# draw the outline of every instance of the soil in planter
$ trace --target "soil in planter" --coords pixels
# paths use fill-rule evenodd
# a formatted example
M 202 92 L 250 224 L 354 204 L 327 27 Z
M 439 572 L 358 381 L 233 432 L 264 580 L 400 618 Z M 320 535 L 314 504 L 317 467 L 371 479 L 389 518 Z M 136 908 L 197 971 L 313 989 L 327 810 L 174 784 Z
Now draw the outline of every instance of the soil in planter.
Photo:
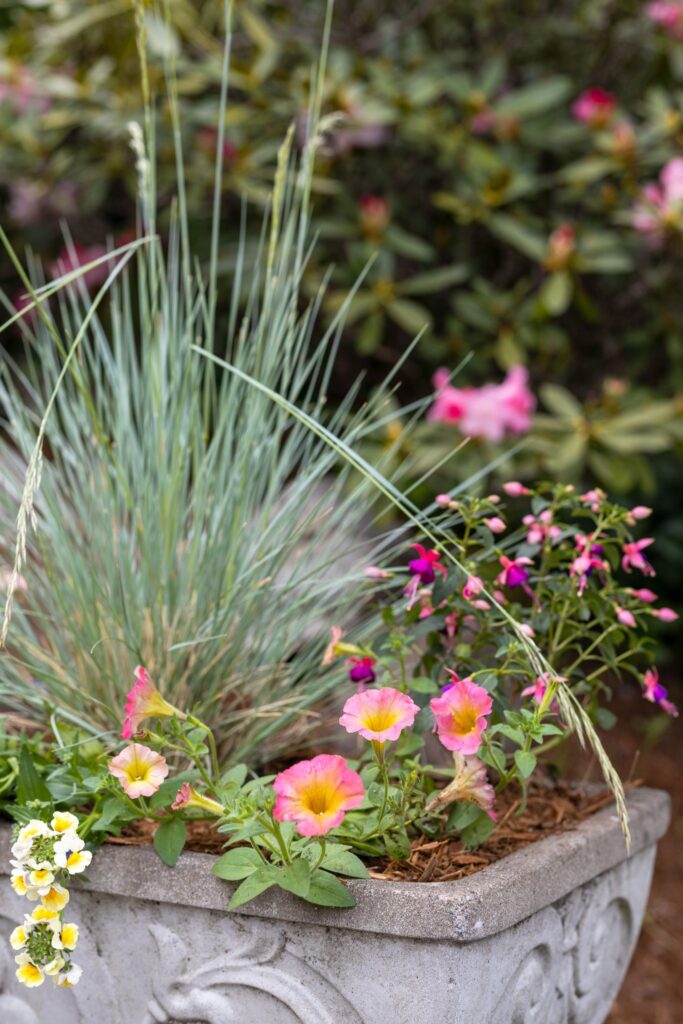
M 520 811 L 522 803 L 519 793 L 509 787 L 497 800 L 498 822 L 489 839 L 474 851 L 467 851 L 458 839 L 430 840 L 426 836 L 414 840 L 410 856 L 406 862 L 397 862 L 386 859 L 369 863 L 370 876 L 377 878 L 423 882 L 457 880 L 473 873 L 519 849 L 553 834 L 572 829 L 587 817 L 609 803 L 612 797 L 608 791 L 584 790 L 566 783 L 546 784 L 541 783 L 530 786 L 526 807 Z M 188 834 L 186 849 L 199 852 L 221 853 L 225 838 L 217 832 L 209 820 L 187 822 Z M 158 823 L 143 820 L 130 824 L 119 837 L 112 837 L 107 841 L 118 844 L 142 845 L 151 843 Z

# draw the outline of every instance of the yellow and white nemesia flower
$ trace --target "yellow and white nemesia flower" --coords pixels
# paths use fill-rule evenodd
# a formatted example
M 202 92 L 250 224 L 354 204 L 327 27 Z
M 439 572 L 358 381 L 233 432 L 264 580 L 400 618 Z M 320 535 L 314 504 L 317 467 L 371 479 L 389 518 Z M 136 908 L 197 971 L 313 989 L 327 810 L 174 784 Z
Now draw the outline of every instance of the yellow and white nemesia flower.
M 74 923 L 66 923 L 61 926 L 61 930 L 52 938 L 52 945 L 54 949 L 64 949 L 71 951 L 75 948 L 78 941 L 79 931 L 78 925 Z
M 26 925 L 18 925 L 12 932 L 9 939 L 11 947 L 15 950 L 19 950 L 23 948 L 28 940 L 29 930 Z
M 62 973 L 57 976 L 56 981 L 57 985 L 61 987 L 70 987 L 78 983 L 82 974 L 82 969 L 79 965 L 72 963 L 68 972 Z
M 30 957 L 25 953 L 21 953 L 16 959 L 17 966 L 16 975 L 17 979 L 27 987 L 31 988 L 40 986 L 44 982 L 45 978 L 43 971 L 31 961 Z
M 41 895 L 41 904 L 49 910 L 60 912 L 68 904 L 70 897 L 68 890 L 62 886 L 54 883 L 46 894 Z
M 78 818 L 70 812 L 56 811 L 51 819 L 50 826 L 54 833 L 61 835 L 69 831 L 76 832 L 79 824 Z
M 84 849 L 84 842 L 74 831 L 69 831 L 54 844 L 54 858 L 56 866 L 67 870 L 69 874 L 75 874 L 84 871 L 92 861 L 92 853 Z

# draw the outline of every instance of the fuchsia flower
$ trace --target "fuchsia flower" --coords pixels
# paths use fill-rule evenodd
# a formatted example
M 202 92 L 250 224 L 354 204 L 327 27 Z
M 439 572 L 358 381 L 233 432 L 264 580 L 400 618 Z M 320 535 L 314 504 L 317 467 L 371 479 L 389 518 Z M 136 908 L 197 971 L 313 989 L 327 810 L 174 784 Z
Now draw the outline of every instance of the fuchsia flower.
M 510 369 L 504 381 L 499 385 L 487 384 L 480 388 L 457 389 L 448 382 L 449 374 L 447 370 L 440 370 L 434 375 L 433 382 L 438 394 L 427 416 L 430 421 L 456 424 L 464 435 L 496 442 L 501 441 L 507 432 L 514 434 L 526 433 L 530 427 L 535 400 L 527 385 L 527 370 L 519 365 Z
M 359 774 L 348 768 L 346 760 L 342 756 L 322 754 L 312 759 L 299 762 L 276 776 L 272 786 L 277 796 L 272 813 L 277 821 L 296 821 L 298 833 L 305 836 L 324 835 L 342 823 L 346 812 L 358 807 L 364 799 L 364 786 Z
M 598 87 L 593 87 L 584 91 L 577 99 L 572 106 L 572 112 L 575 118 L 587 124 L 592 128 L 604 128 L 610 121 L 615 111 L 617 103 L 616 98 L 610 93 Z
M 593 489 L 579 496 L 579 500 L 583 503 L 589 505 L 591 511 L 596 512 L 599 510 L 605 499 L 606 495 L 601 489 Z
M 628 593 L 629 593 L 638 600 L 645 603 L 651 603 L 655 601 L 658 595 L 649 589 L 645 588 L 638 589 L 628 588 Z
M 635 520 L 643 520 L 649 517 L 652 513 L 652 508 L 645 506 L 636 506 L 631 509 L 629 515 Z
M 615 610 L 616 617 L 619 623 L 630 628 L 635 628 L 637 625 L 636 619 L 630 610 L 625 609 L 618 605 L 616 605 Z
M 381 744 L 398 739 L 404 728 L 411 727 L 420 708 L 408 695 L 390 687 L 377 690 L 368 690 L 354 695 L 346 701 L 339 723 L 350 733 L 357 733 L 365 739 Z
M 645 185 L 640 194 L 640 198 L 633 210 L 633 226 L 640 232 L 649 236 L 653 243 L 659 244 L 663 241 L 666 231 L 670 229 L 679 230 L 683 229 L 683 158 L 677 157 L 669 160 L 660 173 L 659 183 L 651 182 Z
M 496 822 L 497 816 L 494 810 L 495 800 L 495 790 L 488 780 L 486 767 L 480 759 L 474 756 L 466 757 L 461 753 L 454 753 L 455 775 L 453 780 L 430 800 L 425 809 L 428 814 L 443 806 L 460 801 L 472 802 L 484 810 Z
M 363 571 L 365 576 L 370 579 L 386 579 L 390 578 L 392 574 L 390 572 L 383 570 L 379 567 L 375 566 L 368 566 Z
M 518 481 L 508 481 L 502 485 L 506 494 L 512 497 L 518 497 L 531 494 L 531 490 Z
M 659 678 L 657 669 L 653 667 L 645 672 L 643 681 L 644 685 L 644 691 L 643 695 L 646 700 L 658 704 L 665 712 L 673 717 L 678 717 L 678 709 L 672 702 L 668 700 L 668 692 L 666 688 L 659 683 Z
M 16 65 L 4 78 L 0 79 L 0 106 L 7 101 L 16 115 L 24 115 L 32 111 L 43 113 L 51 107 L 51 98 L 45 94 L 29 68 L 23 65 Z
M 483 520 L 486 526 L 495 534 L 500 534 L 506 530 L 506 525 L 502 518 L 498 516 L 493 516 Z
M 108 762 L 108 771 L 119 780 L 126 794 L 132 799 L 142 796 L 147 797 L 152 796 L 159 788 L 169 771 L 167 763 L 164 757 L 144 745 L 136 743 L 131 743 L 120 753 Z
M 481 745 L 482 734 L 488 723 L 486 717 L 492 710 L 493 700 L 485 689 L 479 686 L 470 678 L 459 679 L 455 672 L 450 672 L 453 682 L 445 688 L 441 696 L 432 698 L 430 707 L 435 716 L 436 724 L 435 728 L 441 742 L 447 749 L 464 754 L 475 754 Z
M 531 559 L 525 555 L 512 560 L 503 554 L 499 559 L 500 564 L 504 567 L 496 578 L 497 583 L 513 588 L 519 586 L 524 590 L 534 603 L 538 604 L 538 600 L 528 583 L 529 573 L 525 566 L 533 564 Z
M 367 684 L 375 683 L 376 677 L 374 667 L 377 661 L 372 657 L 367 656 L 359 658 L 355 657 L 349 659 L 347 663 L 349 679 L 353 682 L 357 683 L 362 688 Z
M 126 696 L 124 725 L 121 734 L 122 738 L 129 739 L 139 730 L 142 720 L 149 717 L 177 717 L 184 720 L 187 716 L 165 700 L 155 686 L 145 668 L 138 665 L 135 669 L 135 683 Z
M 672 37 L 679 40 L 683 40 L 683 2 L 679 0 L 660 0 L 647 5 L 647 13 L 651 20 L 660 25 Z
M 409 599 L 408 608 L 410 609 L 417 599 L 420 586 L 428 585 L 434 583 L 436 571 L 440 572 L 447 579 L 447 569 L 440 561 L 440 554 L 436 549 L 428 550 L 419 544 L 412 544 L 412 548 L 417 550 L 419 557 L 411 560 L 408 565 L 408 571 L 412 578 L 404 589 L 404 593 Z
M 664 622 L 674 622 L 680 617 L 674 610 L 668 607 L 657 609 L 650 609 L 648 613 Z
M 557 526 L 552 524 L 552 511 L 546 508 L 537 518 L 532 515 L 528 515 L 524 516 L 522 522 L 528 528 L 526 540 L 528 544 L 542 544 L 548 539 L 552 541 L 561 536 L 561 529 Z
M 655 571 L 647 559 L 641 552 L 655 542 L 653 538 L 645 538 L 638 541 L 624 544 L 622 551 L 622 558 L 621 563 L 623 571 L 630 572 L 631 568 L 638 569 L 648 576 L 655 576 Z
M 592 543 L 591 538 L 578 533 L 575 538 L 575 543 L 578 554 L 571 564 L 570 569 L 570 576 L 579 578 L 578 595 L 582 596 L 594 570 L 609 572 L 609 563 L 601 557 L 604 549 L 601 545 Z
M 483 580 L 476 576 L 469 576 L 463 586 L 462 595 L 465 599 L 470 601 L 477 597 L 481 592 L 484 586 Z

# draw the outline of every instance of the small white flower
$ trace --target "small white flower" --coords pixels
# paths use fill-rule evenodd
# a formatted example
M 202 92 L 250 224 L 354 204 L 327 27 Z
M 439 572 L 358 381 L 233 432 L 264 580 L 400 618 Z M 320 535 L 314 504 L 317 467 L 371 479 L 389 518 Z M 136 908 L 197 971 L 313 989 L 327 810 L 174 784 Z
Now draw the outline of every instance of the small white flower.
M 18 950 L 22 949 L 26 944 L 30 931 L 30 929 L 25 925 L 18 925 L 12 932 L 9 939 L 11 945 L 13 949 Z
M 55 878 L 54 874 L 52 870 L 52 865 L 46 861 L 37 865 L 34 869 L 30 871 L 28 881 L 29 887 L 33 889 L 41 896 L 48 894 Z
M 79 824 L 78 818 L 70 812 L 56 811 L 53 816 L 50 825 L 54 832 L 61 835 L 71 830 L 76 831 Z
M 57 984 L 60 986 L 72 986 L 78 983 L 82 974 L 82 969 L 79 965 L 72 963 L 68 971 L 69 972 L 59 974 L 56 978 Z
M 46 975 L 51 976 L 57 975 L 63 968 L 66 963 L 62 956 L 57 956 L 49 963 L 43 967 L 43 970 Z
M 55 843 L 54 854 L 56 866 L 67 870 L 69 874 L 79 873 L 86 869 L 92 859 L 92 854 L 84 849 L 84 841 L 73 832 L 69 832 Z

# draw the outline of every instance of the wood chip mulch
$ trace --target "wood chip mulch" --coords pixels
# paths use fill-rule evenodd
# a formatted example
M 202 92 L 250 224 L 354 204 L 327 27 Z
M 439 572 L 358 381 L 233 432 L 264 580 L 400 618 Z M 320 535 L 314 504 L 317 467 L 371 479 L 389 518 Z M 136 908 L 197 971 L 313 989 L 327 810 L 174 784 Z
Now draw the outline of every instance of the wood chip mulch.
M 489 839 L 475 851 L 467 851 L 458 839 L 431 840 L 423 836 L 413 842 L 411 855 L 406 862 L 398 862 L 385 859 L 371 863 L 369 871 L 371 877 L 383 879 L 424 882 L 458 880 L 478 871 L 514 851 L 548 836 L 574 828 L 588 816 L 610 803 L 612 795 L 607 791 L 586 790 L 560 782 L 551 787 L 542 783 L 530 787 L 526 807 L 520 811 L 522 803 L 520 795 L 509 789 L 499 796 L 497 803 L 499 819 Z M 215 854 L 222 853 L 225 838 L 216 831 L 212 821 L 196 820 L 187 822 L 187 850 Z M 108 842 L 120 845 L 149 845 L 159 824 L 150 820 L 140 820 L 127 825 L 120 836 L 108 838 Z
M 497 802 L 498 822 L 487 841 L 474 851 L 467 851 L 459 839 L 451 838 L 437 840 L 421 837 L 413 842 L 412 851 L 407 861 L 398 862 L 385 859 L 372 865 L 369 872 L 372 877 L 381 879 L 424 882 L 458 880 L 476 872 L 513 852 L 550 835 L 575 828 L 580 822 L 612 801 L 611 793 L 607 791 L 586 790 L 563 783 L 558 783 L 551 787 L 541 784 L 530 787 L 526 807 L 521 811 L 521 796 L 510 788 L 499 796 Z

